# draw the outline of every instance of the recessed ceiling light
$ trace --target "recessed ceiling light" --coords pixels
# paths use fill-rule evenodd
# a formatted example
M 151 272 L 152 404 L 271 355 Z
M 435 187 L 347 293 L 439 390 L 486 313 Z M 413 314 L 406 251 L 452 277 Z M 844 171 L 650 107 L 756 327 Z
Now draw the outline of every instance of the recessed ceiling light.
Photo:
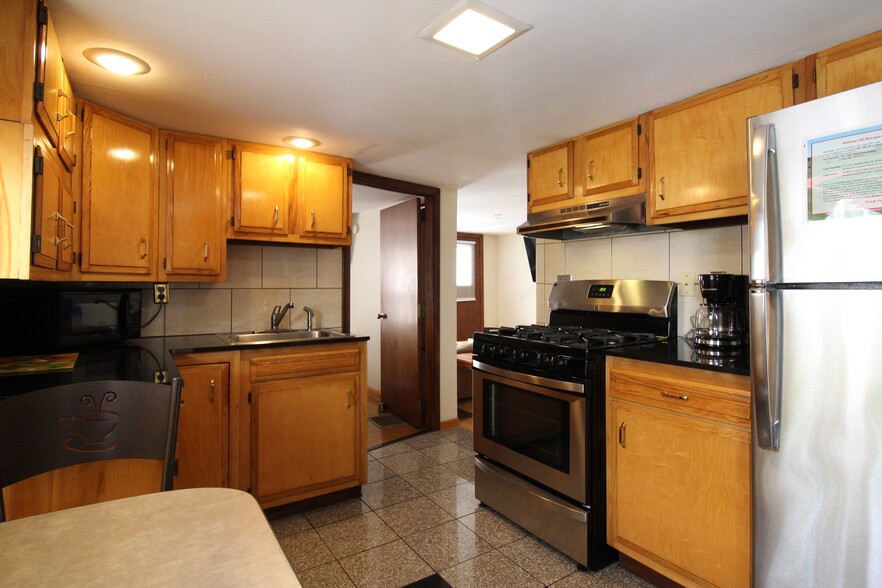
M 107 48 L 90 48 L 83 51 L 83 55 L 90 61 L 104 68 L 113 73 L 124 76 L 145 74 L 151 70 L 150 65 L 145 61 L 135 56 L 115 49 Z
M 476 0 L 460 0 L 456 5 L 425 29 L 420 35 L 465 53 L 477 59 L 481 59 L 528 30 L 532 27 Z
M 302 149 L 308 149 L 322 144 L 317 140 L 309 138 L 297 136 L 284 137 L 283 141 L 295 147 Z

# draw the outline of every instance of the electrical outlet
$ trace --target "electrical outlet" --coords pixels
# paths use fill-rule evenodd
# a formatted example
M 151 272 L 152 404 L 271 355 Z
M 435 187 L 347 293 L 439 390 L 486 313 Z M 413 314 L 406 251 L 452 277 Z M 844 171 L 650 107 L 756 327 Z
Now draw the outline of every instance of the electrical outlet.
M 155 283 L 154 286 L 154 304 L 165 304 L 169 302 L 170 293 L 169 290 L 169 285 L 166 283 Z
M 168 383 L 168 374 L 167 370 L 154 370 L 153 375 L 153 379 L 154 383 Z
M 683 272 L 678 285 L 680 297 L 694 297 L 694 284 L 695 280 L 694 273 L 690 272 Z

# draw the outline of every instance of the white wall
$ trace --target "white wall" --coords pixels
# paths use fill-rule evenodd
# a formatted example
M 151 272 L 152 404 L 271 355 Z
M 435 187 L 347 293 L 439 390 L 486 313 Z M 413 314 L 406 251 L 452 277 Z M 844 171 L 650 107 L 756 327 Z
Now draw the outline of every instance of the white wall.
M 440 422 L 457 418 L 456 361 L 456 282 L 455 277 L 457 194 L 455 190 L 441 190 L 440 241 L 440 363 L 439 371 L 440 381 Z
M 531 324 L 535 319 L 537 288 L 532 279 L 523 237 L 514 235 L 501 235 L 496 238 L 496 269 L 499 285 L 496 301 L 497 309 L 497 320 L 487 326 Z
M 350 274 L 350 329 L 353 334 L 366 335 L 371 339 L 367 342 L 368 364 L 368 386 L 380 391 L 380 321 L 375 317 L 381 308 L 380 280 L 381 274 L 380 249 L 380 209 L 353 214 L 353 224 L 358 226 L 358 232 L 353 235 L 352 240 Z
M 491 327 L 500 325 L 498 315 L 498 280 L 497 245 L 498 238 L 494 235 L 483 235 L 483 296 L 484 300 L 483 317 L 483 326 Z

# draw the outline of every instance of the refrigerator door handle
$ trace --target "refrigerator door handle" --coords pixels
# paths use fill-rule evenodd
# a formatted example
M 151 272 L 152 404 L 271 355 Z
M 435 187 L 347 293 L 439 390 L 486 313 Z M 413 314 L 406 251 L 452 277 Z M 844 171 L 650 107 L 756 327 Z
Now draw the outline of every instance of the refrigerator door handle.
M 781 387 L 777 377 L 778 370 L 774 369 L 781 347 L 780 313 L 774 301 L 782 294 L 775 291 L 769 291 L 762 287 L 752 286 L 749 295 L 751 373 L 751 385 L 753 397 L 755 427 L 757 442 L 760 448 L 767 450 L 779 450 L 780 426 Z
M 749 162 L 750 190 L 748 207 L 750 250 L 750 277 L 752 281 L 765 282 L 775 282 L 780 280 L 780 267 L 781 237 L 778 222 L 778 194 L 777 159 L 775 129 L 773 124 L 763 124 L 751 129 L 750 156 Z

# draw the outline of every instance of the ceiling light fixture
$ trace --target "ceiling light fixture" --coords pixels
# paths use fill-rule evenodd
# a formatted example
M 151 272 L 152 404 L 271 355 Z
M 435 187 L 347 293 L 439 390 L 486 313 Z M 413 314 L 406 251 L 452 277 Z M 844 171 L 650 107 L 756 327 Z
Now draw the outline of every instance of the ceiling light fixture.
M 481 59 L 525 32 L 533 28 L 477 0 L 461 0 L 424 30 L 419 37 L 430 39 L 476 58 Z
M 321 144 L 318 140 L 310 138 L 298 136 L 290 136 L 283 139 L 284 142 L 298 148 L 303 149 L 307 149 L 315 147 Z
M 107 48 L 90 48 L 83 51 L 83 55 L 90 61 L 102 67 L 115 74 L 127 76 L 145 74 L 152 70 L 150 65 L 145 61 L 133 55 L 115 49 Z

